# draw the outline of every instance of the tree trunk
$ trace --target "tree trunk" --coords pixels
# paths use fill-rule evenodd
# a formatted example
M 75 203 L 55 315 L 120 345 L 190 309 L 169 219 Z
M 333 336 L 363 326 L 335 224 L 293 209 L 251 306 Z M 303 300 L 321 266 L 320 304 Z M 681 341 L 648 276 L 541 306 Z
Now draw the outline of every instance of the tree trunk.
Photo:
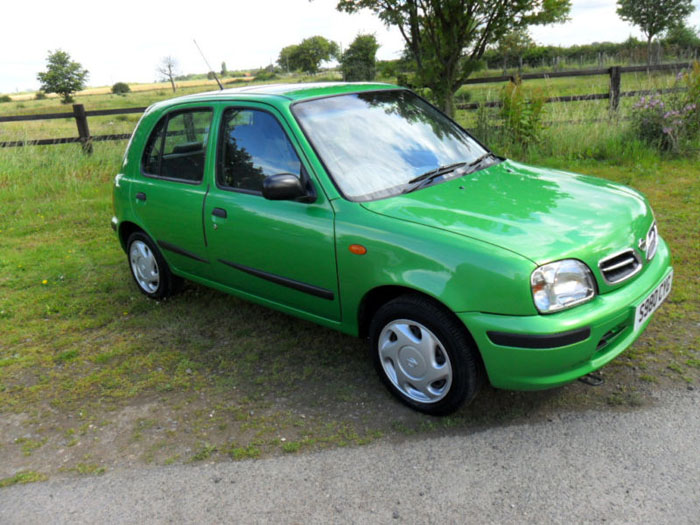
M 651 34 L 648 38 L 647 47 L 647 65 L 651 65 L 652 53 L 652 37 Z
M 169 78 L 170 80 L 172 89 L 174 93 L 176 92 L 176 88 L 173 77 L 171 75 Z
M 456 109 L 454 99 L 455 94 L 458 88 L 454 88 L 443 86 L 431 86 L 437 102 L 437 106 L 450 118 L 454 118 Z

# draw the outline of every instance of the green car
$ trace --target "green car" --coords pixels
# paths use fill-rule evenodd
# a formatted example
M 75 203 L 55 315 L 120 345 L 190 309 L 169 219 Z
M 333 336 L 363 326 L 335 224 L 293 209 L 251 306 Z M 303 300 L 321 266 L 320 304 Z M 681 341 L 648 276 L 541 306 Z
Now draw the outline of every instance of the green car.
M 411 91 L 393 85 L 332 83 L 248 87 L 183 97 L 153 105 L 143 115 L 133 135 L 114 185 L 113 223 L 138 288 L 152 299 L 162 299 L 175 292 L 184 278 L 368 340 L 372 358 L 382 380 L 394 395 L 411 407 L 430 414 L 445 414 L 472 400 L 485 380 L 497 388 L 526 390 L 549 388 L 568 383 L 605 365 L 634 342 L 671 289 L 670 250 L 658 234 L 654 216 L 646 199 L 635 190 L 600 179 L 525 165 L 496 156 L 453 121 Z

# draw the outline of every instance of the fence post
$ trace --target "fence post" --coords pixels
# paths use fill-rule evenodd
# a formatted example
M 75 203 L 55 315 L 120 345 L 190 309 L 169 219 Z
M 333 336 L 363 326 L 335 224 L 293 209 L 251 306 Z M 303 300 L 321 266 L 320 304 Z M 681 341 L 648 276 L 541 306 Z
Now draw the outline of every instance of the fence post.
M 92 154 L 93 148 L 89 130 L 87 118 L 84 106 L 81 104 L 74 104 L 73 109 L 79 136 L 82 147 L 84 153 L 88 154 Z
M 610 109 L 614 111 L 618 109 L 619 104 L 620 92 L 621 74 L 619 66 L 614 66 L 609 69 L 610 77 L 610 89 L 609 93 L 610 97 Z

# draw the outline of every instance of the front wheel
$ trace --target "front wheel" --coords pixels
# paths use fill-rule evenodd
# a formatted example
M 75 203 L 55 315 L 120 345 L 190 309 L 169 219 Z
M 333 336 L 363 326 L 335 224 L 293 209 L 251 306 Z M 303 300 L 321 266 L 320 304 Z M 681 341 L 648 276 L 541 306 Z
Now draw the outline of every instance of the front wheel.
M 462 324 L 451 314 L 435 303 L 423 297 L 409 295 L 399 297 L 382 306 L 375 315 L 370 326 L 370 340 L 372 356 L 377 372 L 385 385 L 397 398 L 414 409 L 433 415 L 446 415 L 473 399 L 481 385 L 483 377 L 477 353 Z

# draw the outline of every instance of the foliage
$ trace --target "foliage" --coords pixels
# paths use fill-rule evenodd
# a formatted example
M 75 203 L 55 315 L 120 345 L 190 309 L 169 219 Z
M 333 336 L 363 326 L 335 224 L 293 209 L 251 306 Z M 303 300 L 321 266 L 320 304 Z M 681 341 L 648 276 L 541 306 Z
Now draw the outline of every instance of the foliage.
M 510 31 L 538 24 L 547 24 L 565 20 L 570 8 L 570 0 L 516 0 L 505 2 L 501 0 L 338 0 L 337 9 L 352 13 L 365 8 L 372 10 L 389 26 L 397 26 L 416 65 L 417 79 L 422 86 L 430 88 L 438 103 L 447 114 L 454 115 L 454 94 L 474 70 L 489 44 L 497 40 Z
M 111 90 L 113 94 L 120 95 L 126 95 L 126 94 L 131 92 L 130 86 L 126 83 L 122 82 L 117 82 L 112 86 Z
M 671 46 L 675 46 L 679 48 L 700 48 L 700 37 L 695 29 L 681 22 L 669 28 L 664 39 L 664 43 Z
M 269 67 L 259 70 L 255 75 L 255 80 L 260 81 L 268 81 L 277 78 L 277 73 L 273 66 L 267 66 Z
M 544 97 L 540 90 L 527 90 L 519 80 L 515 82 L 509 82 L 503 89 L 501 97 L 502 106 L 501 113 L 503 120 L 504 130 L 510 140 L 524 146 L 538 142 L 542 129 L 542 113 L 544 106 Z
M 221 65 L 221 69 L 220 73 L 222 77 L 225 77 L 228 73 L 227 66 L 225 61 L 222 61 Z
M 327 61 L 333 58 L 338 58 L 340 54 L 338 44 L 320 36 L 314 36 L 309 38 L 304 39 L 300 44 L 288 46 L 282 49 L 277 62 L 281 68 L 287 71 L 297 70 L 310 74 L 314 74 L 318 72 L 321 62 Z
M 42 91 L 37 91 L 35 94 L 34 99 L 37 100 L 44 100 L 47 98 L 46 94 Z
M 12 101 L 12 98 L 8 95 L 0 95 L 0 103 L 7 103 Z
M 504 70 L 509 63 L 516 59 L 522 60 L 524 54 L 527 50 L 535 45 L 532 39 L 525 28 L 519 28 L 504 34 L 498 42 L 497 49 L 503 60 Z
M 694 9 L 691 0 L 617 0 L 617 14 L 622 20 L 630 22 L 638 26 L 647 39 L 648 53 L 648 61 L 651 61 L 651 43 L 653 38 L 670 28 L 683 22 Z
M 695 62 L 693 69 L 678 75 L 677 82 L 688 90 L 670 97 L 666 102 L 658 95 L 643 97 L 634 105 L 632 116 L 632 130 L 638 138 L 647 143 L 660 149 L 679 153 L 698 140 L 700 132 L 700 63 Z
M 81 66 L 78 62 L 72 61 L 70 55 L 66 52 L 59 49 L 53 52 L 49 52 L 47 60 L 47 71 L 38 73 L 37 77 L 41 85 L 40 89 L 46 93 L 56 93 L 62 96 L 62 103 L 69 103 L 73 101 L 72 95 L 76 92 L 84 88 L 88 75 L 88 71 Z
M 596 42 L 589 44 L 567 46 L 567 47 L 547 45 L 533 45 L 526 48 L 522 53 L 522 60 L 524 65 L 534 67 L 555 64 L 558 59 L 588 63 L 596 63 L 603 57 L 614 60 L 618 63 L 625 62 L 637 62 L 646 61 L 648 56 L 647 44 L 631 36 L 624 41 L 618 43 L 608 42 Z M 669 30 L 666 37 L 660 42 L 664 49 L 664 54 L 674 56 L 684 60 L 680 53 L 694 50 L 700 50 L 700 39 L 694 35 L 692 28 L 678 29 L 674 27 Z M 512 63 L 512 59 L 504 56 L 501 49 L 496 45 L 486 50 L 483 56 L 489 68 L 494 69 L 502 67 L 505 58 Z
M 298 45 L 291 45 L 283 48 L 280 52 L 277 62 L 280 68 L 288 72 L 291 72 L 293 68 L 292 69 L 293 58 L 297 52 Z
M 365 35 L 359 34 L 343 54 L 341 60 L 341 68 L 345 81 L 369 81 L 374 80 L 376 73 L 376 53 L 379 47 L 380 47 L 374 35 Z

